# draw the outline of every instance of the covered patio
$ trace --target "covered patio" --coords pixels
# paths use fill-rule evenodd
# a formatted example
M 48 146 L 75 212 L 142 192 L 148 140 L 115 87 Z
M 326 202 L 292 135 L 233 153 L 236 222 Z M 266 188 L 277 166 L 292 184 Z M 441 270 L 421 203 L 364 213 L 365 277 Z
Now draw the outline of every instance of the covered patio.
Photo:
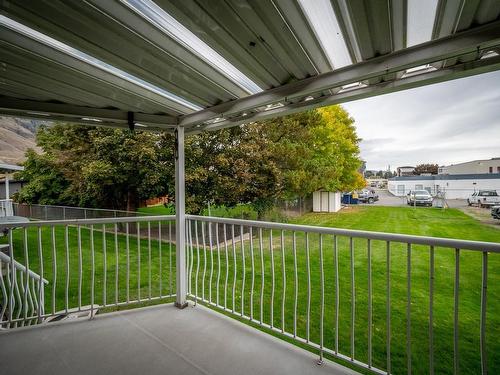
M 91 321 L 83 320 L 55 323 L 49 326 L 27 327 L 8 334 L 0 335 L 2 370 L 5 374 L 23 374 L 32 373 L 52 375 L 72 373 L 77 374 L 102 374 L 107 373 L 134 374 L 145 371 L 149 374 L 284 374 L 325 374 L 348 375 L 357 373 L 327 360 L 323 366 L 317 366 L 317 356 L 241 323 L 201 306 L 195 307 L 191 306 L 182 311 L 169 304 L 100 315 Z
M 391 243 L 407 260 L 405 340 L 406 352 L 403 360 L 409 374 L 419 361 L 412 345 L 412 246 L 429 254 L 429 330 L 428 371 L 434 373 L 433 322 L 434 249 L 440 247 L 454 255 L 454 280 L 453 353 L 452 372 L 460 372 L 459 325 L 460 251 L 480 253 L 481 299 L 478 315 L 477 348 L 482 373 L 488 373 L 486 330 L 488 254 L 500 252 L 500 244 L 205 217 L 185 215 L 184 139 L 189 135 L 286 115 L 305 110 L 499 70 L 500 66 L 500 2 L 492 0 L 470 2 L 393 0 L 377 1 L 282 0 L 250 1 L 90 0 L 81 2 L 12 0 L 0 2 L 0 114 L 89 125 L 174 133 L 176 139 L 175 216 L 45 221 L 2 225 L 8 232 L 8 260 L 0 260 L 2 303 L 1 326 L 10 330 L 0 334 L 0 364 L 11 373 L 39 372 L 44 373 L 168 372 L 177 373 L 350 373 L 346 370 L 325 360 L 324 354 L 375 373 L 391 374 Z M 373 286 L 371 245 L 383 243 L 387 273 L 385 283 L 384 348 L 373 358 Z M 170 305 L 97 317 L 93 320 L 19 328 L 54 317 L 69 310 L 90 311 L 111 305 L 116 307 L 173 297 L 178 311 Z M 337 246 L 339 240 L 351 255 L 350 314 L 349 349 L 339 346 L 339 289 Z M 365 331 L 355 331 L 356 298 L 354 251 L 361 248 L 367 255 Z M 194 301 L 237 316 L 316 351 L 323 366 L 317 366 L 309 353 L 200 307 L 187 308 Z M 296 263 L 287 268 L 286 257 L 307 259 L 307 301 L 298 301 L 299 281 Z M 138 295 L 131 295 L 130 244 L 138 251 Z M 114 267 L 114 302 L 107 291 L 108 253 L 116 252 Z M 70 276 L 69 255 L 62 259 L 58 249 L 69 254 L 70 242 L 75 242 L 79 274 Z M 170 292 L 162 290 L 162 254 L 168 246 Z M 95 250 L 99 244 L 104 254 L 103 285 L 96 277 Z M 335 283 L 326 285 L 323 264 L 335 260 Z M 281 284 L 275 281 L 274 252 L 282 255 Z M 141 296 L 141 270 L 149 275 L 147 296 Z M 274 316 L 274 293 L 282 295 L 280 315 Z M 329 318 L 336 336 L 325 337 L 325 318 Z M 78 283 L 78 299 L 68 292 L 70 279 Z M 294 276 L 296 292 L 291 299 L 285 286 Z M 161 232 L 174 231 L 176 240 L 163 243 Z M 307 306 L 307 319 L 298 319 L 297 305 Z M 270 245 L 270 266 L 264 265 L 263 247 Z M 264 284 L 272 293 L 270 308 L 264 301 Z M 255 290 L 258 266 L 262 276 L 260 295 Z M 126 294 L 119 278 L 126 264 Z M 234 260 L 234 281 L 229 280 L 229 260 Z M 359 335 L 363 335 L 362 355 L 355 349 Z M 325 303 L 329 303 L 335 318 L 325 317 Z M 56 304 L 56 295 L 65 296 L 64 310 Z M 37 342 L 50 337 L 51 347 Z M 82 290 L 82 282 L 88 282 L 88 296 Z M 158 265 L 159 280 L 150 275 Z M 33 235 L 37 238 L 33 249 L 28 244 Z M 160 253 L 157 265 L 151 250 Z M 272 271 L 272 284 L 263 275 Z M 293 305 L 292 322 L 286 320 Z M 311 282 L 310 255 L 314 260 Z M 327 302 L 325 292 L 336 296 Z M 126 262 L 119 260 L 126 248 Z M 67 279 L 60 280 L 62 270 Z M 158 290 L 151 285 L 159 281 Z M 222 293 L 225 270 L 224 299 Z

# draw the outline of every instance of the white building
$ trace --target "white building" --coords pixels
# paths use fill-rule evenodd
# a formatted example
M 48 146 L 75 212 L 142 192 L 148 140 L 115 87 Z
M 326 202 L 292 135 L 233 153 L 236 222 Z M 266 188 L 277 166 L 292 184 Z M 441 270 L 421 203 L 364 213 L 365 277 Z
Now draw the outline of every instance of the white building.
M 482 160 L 476 160 L 457 164 L 453 164 L 448 166 L 440 166 L 438 170 L 438 174 L 447 174 L 451 175 L 468 174 L 493 174 L 500 173 L 500 156 L 495 158 Z
M 332 192 L 320 190 L 313 192 L 313 212 L 338 212 L 341 208 L 341 194 L 338 192 Z
M 417 176 L 395 177 L 388 180 L 388 188 L 389 192 L 396 196 L 403 196 L 414 190 L 427 190 L 432 194 L 437 194 L 437 192 L 444 192 L 447 199 L 465 199 L 475 191 L 482 190 L 497 190 L 500 194 L 500 173 L 494 173 L 492 174 L 466 174 L 422 176 Z

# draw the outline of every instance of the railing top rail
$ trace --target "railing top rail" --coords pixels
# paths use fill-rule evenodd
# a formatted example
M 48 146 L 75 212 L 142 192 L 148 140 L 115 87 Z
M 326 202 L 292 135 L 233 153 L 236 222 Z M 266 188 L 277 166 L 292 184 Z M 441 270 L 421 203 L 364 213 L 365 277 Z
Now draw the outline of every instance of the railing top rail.
M 25 223 L 4 223 L 0 224 L 1 227 L 7 229 L 12 228 L 35 227 L 45 226 L 62 225 L 80 225 L 103 224 L 128 223 L 133 222 L 147 222 L 170 221 L 175 220 L 175 215 L 162 215 L 158 216 L 139 216 L 108 218 L 79 219 L 53 220 L 48 220 L 32 221 Z
M 81 207 L 73 206 L 51 205 L 35 204 L 12 202 L 21 205 L 32 206 L 41 207 L 56 208 L 73 209 L 80 210 L 97 211 L 116 212 L 133 214 L 140 215 L 146 215 L 148 214 L 142 212 L 136 211 L 131 211 L 107 208 L 101 208 Z
M 187 219 L 209 222 L 214 222 L 272 229 L 293 231 L 297 231 L 335 235 L 357 238 L 405 243 L 452 248 L 500 253 L 500 243 L 464 240 L 445 238 L 422 236 L 367 231 L 315 226 L 279 223 L 214 217 L 191 215 L 186 215 Z
M 1 252 L 0 253 L 0 260 L 5 263 L 9 263 L 10 264 L 12 260 L 10 256 Z M 15 268 L 25 273 L 26 273 L 26 267 L 22 264 L 14 260 L 14 264 Z M 31 270 L 27 270 L 30 277 L 38 281 L 41 279 L 40 275 L 39 275 Z M 45 284 L 49 284 L 48 280 L 44 279 L 41 280 Z

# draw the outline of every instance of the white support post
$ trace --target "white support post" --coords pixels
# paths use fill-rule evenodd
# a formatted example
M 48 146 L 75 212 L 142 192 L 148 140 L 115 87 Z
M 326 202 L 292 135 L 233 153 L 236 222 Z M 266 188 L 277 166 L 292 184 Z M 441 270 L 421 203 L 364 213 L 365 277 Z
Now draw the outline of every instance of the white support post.
M 176 307 L 183 309 L 187 306 L 186 269 L 185 236 L 185 229 L 186 225 L 185 214 L 185 165 L 184 142 L 184 127 L 178 126 L 175 132 L 175 199 L 176 221 Z
M 5 175 L 5 199 L 10 199 L 10 194 L 9 177 L 10 177 L 8 173 L 6 174 Z

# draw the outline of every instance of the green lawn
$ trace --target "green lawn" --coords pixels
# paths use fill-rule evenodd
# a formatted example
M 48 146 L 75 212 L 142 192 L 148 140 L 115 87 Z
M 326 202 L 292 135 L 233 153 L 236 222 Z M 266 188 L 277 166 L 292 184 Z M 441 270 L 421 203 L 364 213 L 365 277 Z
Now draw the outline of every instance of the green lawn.
M 251 206 L 247 204 L 241 204 L 234 207 L 229 208 L 224 206 L 219 206 L 211 207 L 210 212 L 207 208 L 202 211 L 202 216 L 210 216 L 230 218 L 238 218 L 252 220 L 257 218 L 257 213 L 253 210 Z M 142 207 L 137 210 L 137 211 L 144 214 L 153 215 L 175 215 L 175 208 L 173 205 L 169 205 L 166 207 L 163 205 L 154 205 L 156 206 Z
M 356 229 L 500 242 L 500 230 L 486 226 L 457 210 L 446 209 L 372 207 L 353 207 L 336 214 L 308 214 L 293 220 L 294 223 Z M 244 240 L 244 258 L 239 240 L 235 245 L 234 256 L 231 242 L 228 246 L 228 263 L 225 259 L 225 246 L 213 246 L 213 252 L 200 246 L 200 257 L 195 243 L 193 251 L 193 271 L 190 290 L 210 300 L 209 285 L 212 285 L 211 302 L 217 301 L 217 283 L 219 287 L 219 303 L 233 309 L 233 281 L 236 262 L 236 274 L 234 308 L 237 313 L 241 312 L 243 302 L 243 315 L 250 315 L 251 284 L 252 280 L 250 248 L 250 239 Z M 260 293 L 262 282 L 261 262 L 264 262 L 263 322 L 271 324 L 271 301 L 273 301 L 273 326 L 282 329 L 282 307 L 284 303 L 284 330 L 293 333 L 295 284 L 292 233 L 284 232 L 284 253 L 281 249 L 280 231 L 273 231 L 273 246 L 275 294 L 271 299 L 272 271 L 269 231 L 263 231 L 263 260 L 260 255 L 259 241 L 254 232 L 253 242 L 255 271 L 254 278 L 254 319 L 260 320 Z M 481 285 L 481 254 L 462 250 L 460 257 L 459 347 L 460 351 L 460 370 L 464 373 L 480 373 L 479 328 Z M 453 249 L 435 248 L 434 314 L 434 360 L 436 373 L 453 373 L 453 325 L 454 267 L 455 253 Z M 428 374 L 429 332 L 428 317 L 429 295 L 429 248 L 422 246 L 412 246 L 411 332 L 413 373 Z M 394 374 L 406 372 L 406 308 L 407 302 L 406 245 L 393 243 L 391 247 L 391 363 Z M 373 366 L 386 369 L 386 242 L 372 241 L 373 339 Z M 354 239 L 355 297 L 355 358 L 367 363 L 368 302 L 367 240 Z M 348 238 L 338 237 L 339 279 L 339 353 L 351 355 L 351 281 L 350 270 L 351 260 Z M 500 256 L 492 254 L 489 259 L 487 329 L 488 363 L 490 373 L 500 373 L 500 362 L 496 353 L 500 348 L 500 274 L 497 270 L 500 263 Z M 323 264 L 325 285 L 324 346 L 331 349 L 335 347 L 335 275 L 333 238 L 323 235 Z M 318 235 L 310 235 L 311 299 L 310 322 L 310 340 L 319 344 L 320 320 L 320 271 Z M 298 297 L 297 314 L 297 335 L 304 338 L 307 334 L 306 320 L 307 312 L 307 275 L 304 233 L 296 233 Z M 286 296 L 283 301 L 283 267 L 285 271 Z M 242 278 L 243 259 L 246 268 L 244 292 Z M 226 263 L 228 272 L 228 285 L 225 293 Z M 216 277 L 219 273 L 219 251 L 221 256 L 219 284 Z
M 175 293 L 175 247 L 165 241 L 158 241 L 158 222 L 151 223 L 151 241 L 147 241 L 147 223 L 141 224 L 141 240 L 138 240 L 135 224 L 130 224 L 130 234 L 128 244 L 128 256 L 126 236 L 119 231 L 126 229 L 121 226 L 115 238 L 114 225 L 107 225 L 105 235 L 102 225 L 95 225 L 93 230 L 94 254 L 94 263 L 92 259 L 90 227 L 81 227 L 80 234 L 75 226 L 67 226 L 67 248 L 65 226 L 57 225 L 54 230 L 55 246 L 53 246 L 51 228 L 43 227 L 41 231 L 42 256 L 43 260 L 43 277 L 50 282 L 45 288 L 45 307 L 46 313 L 77 307 L 80 300 L 82 306 L 91 305 L 92 271 L 94 269 L 94 303 L 103 306 L 127 301 L 127 288 L 129 301 L 140 300 L 146 302 L 152 297 L 165 296 Z M 29 268 L 41 275 L 38 241 L 38 229 L 33 227 L 26 230 Z M 24 249 L 24 234 L 22 229 L 15 229 L 13 233 L 13 244 L 16 261 L 26 265 L 26 259 Z M 169 229 L 167 224 L 162 224 L 162 230 L 165 236 Z M 78 241 L 80 235 L 81 241 L 81 263 Z M 68 297 L 66 301 L 66 285 L 68 281 Z M 7 239 L 3 237 L 1 243 L 6 243 Z M 53 295 L 55 295 L 55 304 L 53 307 Z M 80 285 L 80 266 L 82 280 Z M 160 281 L 160 266 L 162 276 Z M 66 266 L 70 272 L 66 273 Z M 127 286 L 127 273 L 129 282 Z
M 104 242 L 100 226 L 94 230 L 96 303 L 103 304 L 105 284 L 107 304 L 126 300 L 126 272 L 128 263 L 130 277 L 129 290 L 130 299 L 149 299 L 151 278 L 151 296 L 160 296 L 160 253 L 162 258 L 162 296 L 170 293 L 170 276 L 175 292 L 175 248 L 167 242 L 158 241 L 157 225 L 153 223 L 151 231 L 153 238 L 150 252 L 148 241 L 143 237 L 138 252 L 137 237 L 130 236 L 128 262 L 125 235 L 117 234 L 118 256 L 115 250 L 115 239 L 110 225 Z M 294 262 L 291 233 L 284 232 L 284 252 L 280 245 L 280 231 L 272 231 L 273 239 L 270 247 L 270 231 L 263 232 L 263 259 L 260 254 L 258 231 L 253 231 L 254 271 L 253 316 L 271 324 L 271 301 L 273 305 L 273 326 L 282 328 L 282 312 L 285 330 L 293 333 L 295 281 L 297 281 L 297 336 L 306 337 L 307 298 L 307 264 L 304 233 L 296 233 L 297 280 L 294 274 Z M 486 226 L 457 210 L 371 206 L 350 208 L 336 214 L 308 214 L 291 221 L 301 224 L 500 242 L 500 230 Z M 217 248 L 213 240 L 213 252 L 207 247 L 197 247 L 192 228 L 193 242 L 192 272 L 190 281 L 192 293 L 205 294 L 205 298 L 212 300 L 233 308 L 233 285 L 235 311 L 250 315 L 251 285 L 252 281 L 250 239 L 245 239 L 242 253 L 241 242 L 235 243 L 233 256 L 232 243 L 228 242 L 227 261 L 224 243 Z M 460 303 L 459 307 L 460 369 L 462 373 L 480 373 L 479 350 L 479 311 L 481 291 L 481 255 L 473 252 L 463 251 L 460 256 Z M 453 296 L 455 252 L 451 249 L 435 248 L 434 346 L 436 373 L 451 373 L 453 368 Z M 412 282 L 411 305 L 412 365 L 413 373 L 428 373 L 429 248 L 414 245 L 412 252 Z M 391 363 L 394 374 L 406 372 L 406 244 L 393 244 L 391 248 Z M 373 340 L 373 366 L 386 369 L 386 243 L 372 240 Z M 367 313 L 368 309 L 367 290 L 367 240 L 354 239 L 355 290 L 355 359 L 367 362 Z M 500 271 L 500 257 L 492 253 L 489 257 L 487 329 L 489 373 L 500 373 L 500 362 L 496 353 L 500 348 Z M 348 239 L 339 237 L 337 246 L 339 263 L 339 352 L 350 356 L 351 348 L 351 259 Z M 333 237 L 323 236 L 324 302 L 324 346 L 334 349 L 335 327 L 335 273 Z M 310 313 L 310 340 L 318 344 L 320 325 L 320 268 L 318 235 L 310 235 L 311 302 Z M 64 243 L 64 227 L 56 227 L 56 311 L 65 308 L 66 254 Z M 69 227 L 69 307 L 75 307 L 79 298 L 79 256 L 76 227 Z M 81 296 L 82 304 L 90 304 L 91 271 L 90 230 L 82 227 L 82 281 Z M 51 313 L 53 284 L 51 230 L 42 229 L 44 276 L 50 283 L 46 288 L 46 310 Z M 39 271 L 37 233 L 34 229 L 28 231 L 30 268 Z M 14 247 L 17 260 L 24 262 L 23 234 L 20 229 L 14 232 Z M 264 265 L 264 291 L 261 317 L 260 294 L 262 283 L 262 261 Z M 273 256 L 275 292 L 271 300 L 272 284 L 271 252 Z M 155 209 L 150 214 L 162 214 L 162 205 Z M 245 282 L 243 290 L 243 260 L 245 264 Z M 104 261 L 106 257 L 106 283 L 104 279 Z M 228 274 L 227 288 L 225 288 L 226 269 Z M 284 275 L 286 288 L 283 301 Z M 236 280 L 233 284 L 235 267 L 236 261 Z M 168 226 L 161 229 L 166 234 Z M 170 259 L 173 266 L 170 274 Z M 114 292 L 118 282 L 118 293 Z

